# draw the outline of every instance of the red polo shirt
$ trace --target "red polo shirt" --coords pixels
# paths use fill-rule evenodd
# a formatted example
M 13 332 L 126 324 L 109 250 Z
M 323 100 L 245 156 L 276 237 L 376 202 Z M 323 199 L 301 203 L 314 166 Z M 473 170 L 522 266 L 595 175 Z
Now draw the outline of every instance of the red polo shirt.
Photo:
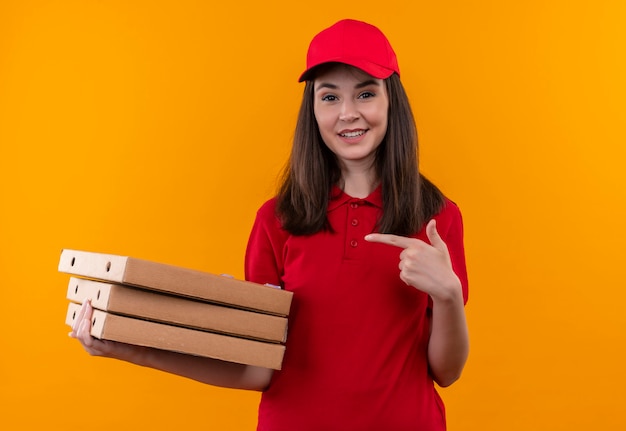
M 402 430 L 445 431 L 444 407 L 429 373 L 426 353 L 429 336 L 428 296 L 400 280 L 398 268 L 400 249 L 388 245 L 365 242 L 364 235 L 374 232 L 382 207 L 380 187 L 365 199 L 352 198 L 335 187 L 328 211 L 328 219 L 333 230 L 304 236 L 293 236 L 283 230 L 275 214 L 275 199 L 268 201 L 259 210 L 250 236 L 245 263 L 246 278 L 254 282 L 275 284 L 294 292 L 283 369 L 275 372 L 269 387 L 263 394 L 259 408 L 258 431 L 359 431 Z M 464 297 L 467 301 L 467 277 L 465 264 L 461 213 L 454 203 L 447 201 L 444 208 L 436 217 L 438 231 L 449 248 L 454 270 L 462 282 Z M 416 237 L 428 241 L 423 229 Z

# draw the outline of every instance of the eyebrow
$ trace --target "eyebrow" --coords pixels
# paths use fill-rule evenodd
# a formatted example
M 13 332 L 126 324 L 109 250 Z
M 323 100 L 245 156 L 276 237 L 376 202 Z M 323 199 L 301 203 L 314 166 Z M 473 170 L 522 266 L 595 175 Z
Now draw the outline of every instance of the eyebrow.
M 357 84 L 354 88 L 357 89 L 363 88 L 371 85 L 380 86 L 380 85 L 379 81 L 373 79 L 369 79 L 369 80 L 364 81 Z M 318 91 L 323 88 L 336 89 L 339 87 L 335 84 L 323 82 L 319 84 L 319 86 L 314 91 Z

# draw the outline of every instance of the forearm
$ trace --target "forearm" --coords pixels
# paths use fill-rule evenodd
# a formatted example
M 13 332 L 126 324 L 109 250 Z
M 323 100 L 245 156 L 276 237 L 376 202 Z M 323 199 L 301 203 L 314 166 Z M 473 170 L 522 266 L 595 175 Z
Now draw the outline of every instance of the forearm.
M 134 363 L 189 378 L 197 381 L 215 386 L 238 389 L 262 391 L 267 387 L 273 373 L 270 369 L 234 363 L 208 358 L 154 349 L 145 349 Z
M 469 353 L 469 339 L 462 293 L 459 289 L 445 299 L 433 299 L 433 307 L 431 321 L 431 333 L 428 348 L 428 359 L 433 378 L 439 385 L 444 387 L 452 384 L 460 377 Z

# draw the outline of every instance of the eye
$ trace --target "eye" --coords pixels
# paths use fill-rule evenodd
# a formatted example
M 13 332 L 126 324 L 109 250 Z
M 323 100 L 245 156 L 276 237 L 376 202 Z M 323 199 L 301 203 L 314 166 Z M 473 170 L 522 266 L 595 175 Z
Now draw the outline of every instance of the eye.
M 326 101 L 330 102 L 338 100 L 336 96 L 331 94 L 326 94 L 328 95 L 324 95 L 321 99 L 322 101 Z
M 375 97 L 375 93 L 374 93 L 370 91 L 365 91 L 361 93 L 360 93 L 358 97 L 358 98 L 363 99 L 372 98 L 370 97 Z

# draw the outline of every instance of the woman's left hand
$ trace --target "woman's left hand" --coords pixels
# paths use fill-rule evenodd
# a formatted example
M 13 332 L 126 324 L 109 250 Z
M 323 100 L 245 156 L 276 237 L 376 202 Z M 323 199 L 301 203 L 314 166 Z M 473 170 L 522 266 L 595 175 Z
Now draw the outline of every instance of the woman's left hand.
M 364 236 L 367 241 L 391 245 L 401 248 L 399 265 L 400 277 L 406 284 L 414 287 L 428 294 L 435 300 L 439 299 L 444 300 L 462 294 L 460 281 L 453 270 L 447 246 L 436 229 L 436 223 L 433 218 L 426 226 L 426 234 L 431 244 L 418 239 L 389 234 L 374 233 Z

